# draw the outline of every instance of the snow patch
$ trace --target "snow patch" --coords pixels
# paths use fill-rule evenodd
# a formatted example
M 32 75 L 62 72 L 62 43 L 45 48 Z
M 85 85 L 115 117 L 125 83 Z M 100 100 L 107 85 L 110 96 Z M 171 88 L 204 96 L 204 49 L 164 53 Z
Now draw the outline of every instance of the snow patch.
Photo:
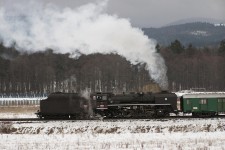
M 190 32 L 191 35 L 200 36 L 209 36 L 210 34 L 206 31 L 197 30 L 195 31 Z
M 135 120 L 97 121 L 93 120 L 87 121 L 67 121 L 21 122 L 15 122 L 12 124 L 8 123 L 7 127 L 12 131 L 11 134 L 0 134 L 0 149 L 51 149 L 57 150 L 66 149 L 150 149 L 148 148 L 155 149 L 225 149 L 224 139 L 225 141 L 225 119 L 196 119 L 184 120 L 155 120 Z

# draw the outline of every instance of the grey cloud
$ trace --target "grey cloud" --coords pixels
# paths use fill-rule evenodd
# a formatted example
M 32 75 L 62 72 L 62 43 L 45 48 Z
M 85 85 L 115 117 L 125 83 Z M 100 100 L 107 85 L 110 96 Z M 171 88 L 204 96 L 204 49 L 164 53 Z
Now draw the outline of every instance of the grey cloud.
M 175 21 L 180 20 L 192 18 L 210 18 L 223 21 L 225 22 L 225 0 L 108 0 L 107 12 L 111 14 L 115 14 L 121 17 L 127 18 L 131 21 L 132 25 L 140 27 L 161 26 L 168 24 Z M 100 1 L 102 0 L 38 0 L 45 3 L 45 4 L 49 3 L 53 3 L 59 7 L 69 7 L 74 8 L 84 4 L 92 2 Z M 2 5 L 6 4 L 10 5 L 19 0 L 0 0 L 0 4 Z

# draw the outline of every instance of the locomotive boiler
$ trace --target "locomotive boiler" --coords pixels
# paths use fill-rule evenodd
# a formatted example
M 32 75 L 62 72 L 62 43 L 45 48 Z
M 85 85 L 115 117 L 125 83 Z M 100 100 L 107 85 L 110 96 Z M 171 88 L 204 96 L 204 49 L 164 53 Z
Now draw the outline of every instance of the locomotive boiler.
M 169 116 L 170 113 L 177 113 L 177 98 L 176 94 L 163 91 L 164 92 L 156 93 L 140 93 L 120 94 L 116 95 L 112 93 L 95 93 L 91 95 L 91 98 L 93 102 L 93 109 L 95 113 L 95 114 L 109 118 L 143 118 L 162 117 Z

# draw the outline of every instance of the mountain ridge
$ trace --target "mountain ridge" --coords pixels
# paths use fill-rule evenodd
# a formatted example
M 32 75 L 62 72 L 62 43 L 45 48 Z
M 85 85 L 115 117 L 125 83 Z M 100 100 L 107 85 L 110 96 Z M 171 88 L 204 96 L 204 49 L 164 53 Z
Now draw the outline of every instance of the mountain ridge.
M 158 28 L 142 28 L 144 34 L 151 38 L 155 39 L 160 45 L 166 46 L 170 45 L 172 41 L 178 40 L 185 46 L 192 44 L 193 46 L 200 47 L 214 46 L 218 46 L 221 41 L 225 39 L 225 25 L 217 26 L 215 24 L 203 22 L 194 22 L 190 23 L 187 23 L 183 24 L 166 26 Z

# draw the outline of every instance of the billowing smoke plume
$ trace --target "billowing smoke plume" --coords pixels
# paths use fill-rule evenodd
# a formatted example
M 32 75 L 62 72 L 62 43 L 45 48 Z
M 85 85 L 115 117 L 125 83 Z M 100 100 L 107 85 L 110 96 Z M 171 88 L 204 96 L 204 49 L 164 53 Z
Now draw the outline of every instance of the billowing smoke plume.
M 91 92 L 87 89 L 84 89 L 86 90 L 81 91 L 81 97 L 85 98 L 86 102 L 87 100 L 88 108 L 88 113 L 90 117 L 93 117 L 94 111 L 93 113 L 93 108 L 91 100 L 90 95 Z
M 143 34 L 142 30 L 132 27 L 128 19 L 120 18 L 115 15 L 110 15 L 104 12 L 107 5 L 107 1 L 87 4 L 73 9 L 71 8 L 59 9 L 54 6 L 49 4 L 45 6 L 39 3 L 31 2 L 25 4 L 27 5 L 19 4 L 15 5 L 13 9 L 4 8 L 3 6 L 0 6 L 0 39 L 6 47 L 16 43 L 16 48 L 20 50 L 25 50 L 30 52 L 43 51 L 49 48 L 59 53 L 71 53 L 71 56 L 78 57 L 80 53 L 84 54 L 101 53 L 109 53 L 114 52 L 123 56 L 133 64 L 135 64 L 139 62 L 147 64 L 147 68 L 152 79 L 154 79 L 163 89 L 167 89 L 167 78 L 166 74 L 167 70 L 163 58 L 155 51 L 155 42 Z

